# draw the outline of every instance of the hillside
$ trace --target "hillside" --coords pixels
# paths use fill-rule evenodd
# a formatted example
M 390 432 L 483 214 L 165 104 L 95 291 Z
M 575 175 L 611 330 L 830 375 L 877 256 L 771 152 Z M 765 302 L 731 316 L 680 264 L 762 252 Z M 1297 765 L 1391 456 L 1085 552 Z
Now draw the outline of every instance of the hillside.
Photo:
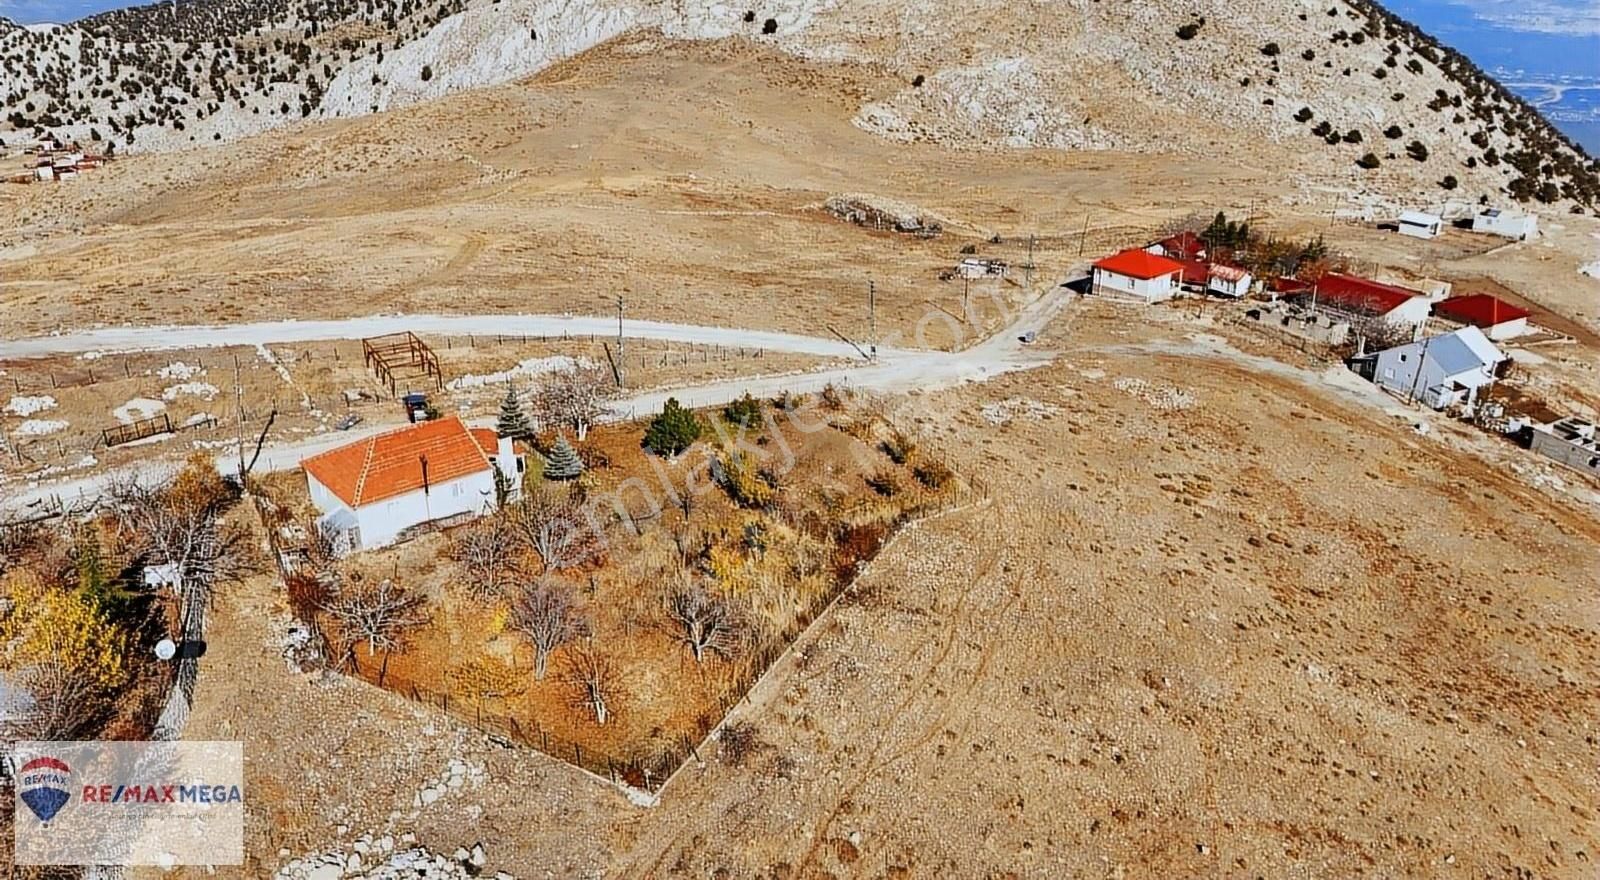
M 530 75 L 629 31 L 654 30 L 679 40 L 742 36 L 812 60 L 869 64 L 901 84 L 883 94 L 860 95 L 856 125 L 897 142 L 925 140 L 967 149 L 1038 148 L 1226 156 L 1247 141 L 1282 146 L 1285 161 L 1340 189 L 1427 204 L 1513 199 L 1568 209 L 1600 206 L 1600 167 L 1533 110 L 1465 59 L 1369 1 L 1122 4 L 1080 0 L 1051 5 L 929 0 L 773 0 L 744 9 L 703 0 L 448 0 L 439 4 L 392 0 L 193 0 L 103 14 L 73 25 L 39 28 L 0 25 L 0 93 L 6 96 L 8 138 L 45 134 L 105 142 L 120 152 L 171 149 L 222 142 L 309 119 L 366 115 Z

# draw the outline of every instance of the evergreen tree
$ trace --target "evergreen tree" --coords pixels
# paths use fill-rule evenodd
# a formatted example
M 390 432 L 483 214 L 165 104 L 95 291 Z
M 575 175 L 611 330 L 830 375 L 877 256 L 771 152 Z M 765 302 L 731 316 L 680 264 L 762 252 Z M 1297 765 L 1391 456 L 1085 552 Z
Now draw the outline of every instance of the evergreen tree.
M 530 436 L 532 432 L 528 418 L 522 407 L 521 398 L 514 386 L 508 383 L 506 395 L 501 404 L 497 427 L 497 432 L 500 436 L 521 439 Z
M 551 451 L 544 472 L 546 478 L 552 480 L 568 480 L 575 479 L 583 473 L 584 465 L 576 450 L 569 444 L 564 435 L 559 435 L 555 444 Z
M 649 450 L 663 456 L 675 456 L 684 451 L 698 439 L 702 432 L 702 425 L 694 412 L 684 407 L 674 398 L 668 398 L 662 412 L 653 419 L 646 431 L 643 444 Z

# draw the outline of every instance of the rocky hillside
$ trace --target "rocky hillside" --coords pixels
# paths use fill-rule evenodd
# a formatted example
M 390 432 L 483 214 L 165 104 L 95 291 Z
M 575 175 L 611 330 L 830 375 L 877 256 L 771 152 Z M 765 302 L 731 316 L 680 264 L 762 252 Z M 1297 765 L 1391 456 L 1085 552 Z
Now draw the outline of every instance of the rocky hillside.
M 1223 155 L 1245 139 L 1282 144 L 1294 162 L 1342 173 L 1357 187 L 1433 202 L 1518 200 L 1577 210 L 1600 207 L 1600 165 L 1476 66 L 1369 0 L 1191 0 L 1183 4 L 1064 0 L 1055 3 L 976 0 L 753 0 L 748 7 L 701 0 L 182 0 L 97 16 L 68 26 L 24 28 L 0 20 L 0 93 L 5 95 L 7 138 L 45 134 L 110 143 L 119 151 L 169 149 L 227 140 L 302 120 L 377 112 L 534 73 L 632 29 L 653 29 L 682 40 L 746 36 L 813 59 L 866 63 L 890 71 L 904 82 L 898 93 L 864 96 L 856 124 L 889 139 L 936 141 L 966 148 L 1113 149 Z

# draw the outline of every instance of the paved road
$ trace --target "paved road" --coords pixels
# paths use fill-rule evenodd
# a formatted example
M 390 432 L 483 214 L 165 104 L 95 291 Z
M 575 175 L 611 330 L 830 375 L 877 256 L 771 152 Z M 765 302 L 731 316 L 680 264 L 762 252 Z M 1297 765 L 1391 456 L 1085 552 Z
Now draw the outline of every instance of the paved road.
M 1023 345 L 1018 338 L 1027 331 L 1042 329 L 1071 296 L 1056 289 L 1025 307 L 1003 331 L 959 352 L 948 352 L 882 347 L 877 362 L 813 372 L 739 378 L 674 389 L 648 391 L 612 402 L 614 419 L 629 419 L 657 412 L 669 396 L 693 408 L 720 405 L 748 393 L 769 398 L 781 392 L 816 393 L 830 383 L 858 390 L 887 393 L 943 388 L 1049 363 L 1050 353 Z M 141 347 L 174 348 L 347 338 L 404 326 L 440 333 L 465 333 L 461 326 L 499 327 L 502 333 L 522 332 L 516 320 L 571 322 L 572 333 L 587 333 L 605 323 L 601 318 L 497 317 L 435 318 L 420 322 L 412 318 L 375 318 L 336 322 L 289 322 L 243 325 L 230 328 L 178 328 L 102 330 L 0 344 L 0 356 L 16 357 L 20 345 L 31 355 Z M 624 333 L 639 338 L 638 329 L 661 334 L 652 338 L 762 347 L 826 355 L 859 355 L 846 343 L 789 334 L 629 321 Z M 23 488 L 0 489 L 0 509 L 24 509 L 52 499 L 73 502 L 98 496 L 113 480 L 130 476 L 153 477 L 171 472 L 178 465 L 170 460 L 156 459 L 110 471 Z M 386 423 L 263 447 L 256 472 L 295 469 L 304 458 L 397 427 Z M 238 471 L 237 449 L 217 455 L 218 470 L 228 473 Z M 474 426 L 493 426 L 493 418 L 472 420 Z M 320 335 L 297 335 L 303 330 Z M 529 335 L 551 331 L 528 330 Z

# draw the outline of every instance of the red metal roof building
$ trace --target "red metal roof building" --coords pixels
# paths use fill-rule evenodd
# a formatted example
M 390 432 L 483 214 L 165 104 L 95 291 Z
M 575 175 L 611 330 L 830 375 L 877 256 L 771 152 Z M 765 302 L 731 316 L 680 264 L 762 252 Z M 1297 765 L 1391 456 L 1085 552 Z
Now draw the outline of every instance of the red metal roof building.
M 1134 279 L 1151 280 L 1182 272 L 1185 266 L 1177 261 L 1133 247 L 1094 263 L 1092 268 Z
M 1312 286 L 1312 294 L 1319 304 L 1351 312 L 1376 315 L 1393 315 L 1404 318 L 1411 323 L 1418 323 L 1428 316 L 1428 299 L 1418 291 L 1355 276 L 1330 274 L 1323 277 Z
M 1491 295 L 1479 293 L 1449 298 L 1434 304 L 1434 312 L 1442 317 L 1481 328 L 1492 339 L 1505 339 L 1528 333 L 1527 319 L 1531 314 L 1528 310 L 1503 301 Z
M 1185 264 L 1133 247 L 1094 263 L 1091 275 L 1091 292 L 1095 294 L 1134 297 L 1148 303 L 1169 299 L 1177 293 L 1177 277 L 1184 273 Z
M 1190 261 L 1204 261 L 1208 255 L 1205 243 L 1192 231 L 1185 231 L 1153 243 L 1148 247 L 1147 251 L 1179 260 Z
M 1487 294 L 1471 294 L 1442 300 L 1435 305 L 1435 312 L 1443 316 L 1480 327 L 1490 327 L 1510 321 L 1528 318 L 1531 313 L 1527 310 L 1506 302 Z

